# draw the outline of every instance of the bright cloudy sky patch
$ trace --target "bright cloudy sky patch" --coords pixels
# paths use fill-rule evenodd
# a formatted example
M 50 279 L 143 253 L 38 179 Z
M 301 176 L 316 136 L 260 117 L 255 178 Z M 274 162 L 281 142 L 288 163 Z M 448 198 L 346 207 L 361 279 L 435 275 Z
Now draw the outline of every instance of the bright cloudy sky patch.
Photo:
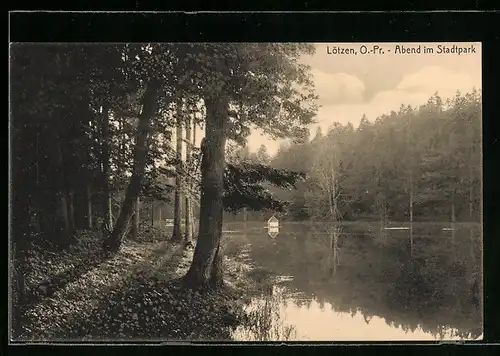
M 364 113 L 371 122 L 383 114 L 398 110 L 402 104 L 415 107 L 424 104 L 436 91 L 444 99 L 454 96 L 458 89 L 462 93 L 471 92 L 473 88 L 481 89 L 481 43 L 474 43 L 477 54 L 455 55 L 430 54 L 422 55 L 398 55 L 390 52 L 383 55 L 357 56 L 341 56 L 327 55 L 326 46 L 331 44 L 317 43 L 315 55 L 302 57 L 301 62 L 310 66 L 320 107 L 316 119 L 317 123 L 310 127 L 311 134 L 314 135 L 318 126 L 325 132 L 335 121 L 344 124 L 350 122 L 357 128 Z M 263 143 L 271 154 L 275 154 L 282 141 L 274 141 L 258 130 L 254 130 L 248 140 L 249 149 L 256 151 Z M 438 44 L 425 43 L 424 46 L 436 48 Z M 362 44 L 341 44 L 351 47 L 358 47 Z M 377 44 L 381 46 L 393 46 L 396 44 Z M 462 43 L 461 46 L 470 46 L 472 43 Z M 449 48 L 454 43 L 445 43 Z M 201 131 L 198 140 L 204 135 Z M 368 47 L 372 44 L 364 44 Z
M 416 107 L 426 102 L 434 93 L 438 92 L 443 99 L 454 96 L 458 89 L 463 93 L 471 91 L 474 87 L 478 89 L 481 87 L 480 77 L 475 77 L 464 71 L 456 71 L 436 66 L 429 66 L 412 73 L 405 75 L 401 80 L 393 89 L 381 91 L 377 93 L 367 102 L 358 104 L 338 104 L 324 105 L 318 112 L 317 118 L 318 124 L 324 131 L 335 122 L 339 122 L 343 124 L 351 122 L 356 128 L 362 116 L 366 114 L 369 120 L 373 121 L 379 116 L 390 113 L 391 110 L 397 111 L 401 105 L 409 105 Z
M 340 72 L 341 73 L 328 73 L 315 69 L 311 70 L 314 79 L 316 92 L 319 97 L 318 103 L 321 105 L 336 103 L 359 103 L 363 101 L 365 89 L 364 83 L 356 76 Z

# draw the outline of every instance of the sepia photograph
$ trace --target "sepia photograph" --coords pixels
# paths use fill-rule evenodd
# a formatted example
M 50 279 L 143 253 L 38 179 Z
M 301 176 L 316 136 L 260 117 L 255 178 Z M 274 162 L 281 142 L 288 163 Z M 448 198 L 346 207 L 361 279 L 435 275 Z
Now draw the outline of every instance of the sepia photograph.
M 334 43 L 11 43 L 9 51 L 10 132 L 9 157 L 9 317 L 10 341 L 18 343 L 144 342 L 403 341 L 483 340 L 482 130 L 481 42 Z

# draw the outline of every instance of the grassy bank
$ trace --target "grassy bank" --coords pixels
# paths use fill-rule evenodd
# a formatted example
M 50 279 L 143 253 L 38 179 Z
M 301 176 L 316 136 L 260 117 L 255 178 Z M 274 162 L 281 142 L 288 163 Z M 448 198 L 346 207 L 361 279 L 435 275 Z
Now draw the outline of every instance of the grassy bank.
M 226 286 L 221 290 L 207 294 L 185 288 L 180 279 L 188 270 L 194 250 L 186 250 L 182 245 L 164 242 L 165 238 L 158 236 L 148 241 L 126 241 L 118 254 L 107 260 L 97 264 L 83 272 L 78 278 L 70 281 L 59 289 L 24 311 L 24 316 L 12 338 L 17 341 L 58 341 L 153 340 L 231 340 L 232 331 L 244 320 L 242 296 L 248 282 L 244 272 L 249 269 L 239 261 L 227 258 L 223 260 L 224 266 Z M 68 259 L 67 264 L 74 263 Z

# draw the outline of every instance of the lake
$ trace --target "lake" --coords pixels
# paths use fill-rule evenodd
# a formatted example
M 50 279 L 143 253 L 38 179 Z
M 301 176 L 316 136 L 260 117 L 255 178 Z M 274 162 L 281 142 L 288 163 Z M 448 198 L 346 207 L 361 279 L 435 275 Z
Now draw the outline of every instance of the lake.
M 383 228 L 375 223 L 346 223 L 334 226 L 330 224 L 282 222 L 276 238 L 268 237 L 265 222 L 225 223 L 223 238 L 224 253 L 251 266 L 250 274 L 260 288 L 249 296 L 245 307 L 249 317 L 247 322 L 233 331 L 233 340 L 241 341 L 397 341 L 476 339 L 482 337 L 482 247 L 480 224 L 456 224 L 451 228 L 449 224 L 414 223 L 411 228 L 400 223 L 388 223 Z M 337 248 L 331 248 L 334 235 Z

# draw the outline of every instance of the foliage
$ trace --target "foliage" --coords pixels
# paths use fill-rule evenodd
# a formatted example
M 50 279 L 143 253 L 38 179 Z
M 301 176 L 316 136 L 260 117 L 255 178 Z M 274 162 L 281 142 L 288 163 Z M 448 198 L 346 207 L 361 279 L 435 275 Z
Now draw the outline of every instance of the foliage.
M 274 168 L 261 164 L 245 161 L 238 164 L 227 164 L 225 173 L 224 200 L 224 206 L 227 211 L 237 211 L 244 207 L 254 210 L 268 210 L 281 212 L 285 210 L 288 202 L 274 198 L 272 192 L 262 184 L 266 182 L 276 187 L 286 189 L 295 189 L 295 182 L 304 178 L 303 174 L 292 172 L 286 170 Z
M 409 220 L 410 192 L 413 197 L 413 215 L 416 220 L 431 216 L 435 219 L 450 220 L 452 202 L 455 208 L 456 220 L 478 221 L 480 217 L 481 177 L 481 92 L 474 91 L 465 95 L 459 94 L 445 102 L 436 94 L 425 104 L 417 108 L 403 106 L 397 111 L 377 118 L 371 122 L 364 115 L 357 130 L 351 125 L 334 124 L 324 136 L 320 131 L 311 142 L 283 145 L 272 160 L 272 166 L 304 172 L 307 176 L 304 192 L 298 191 L 291 198 L 299 209 L 303 200 L 310 215 L 314 219 L 324 219 L 329 203 L 329 194 L 324 194 L 336 187 L 338 207 L 344 219 L 364 218 L 381 214 L 393 220 Z M 331 177 L 333 172 L 335 176 L 335 185 Z M 279 196 L 287 193 L 275 191 Z

